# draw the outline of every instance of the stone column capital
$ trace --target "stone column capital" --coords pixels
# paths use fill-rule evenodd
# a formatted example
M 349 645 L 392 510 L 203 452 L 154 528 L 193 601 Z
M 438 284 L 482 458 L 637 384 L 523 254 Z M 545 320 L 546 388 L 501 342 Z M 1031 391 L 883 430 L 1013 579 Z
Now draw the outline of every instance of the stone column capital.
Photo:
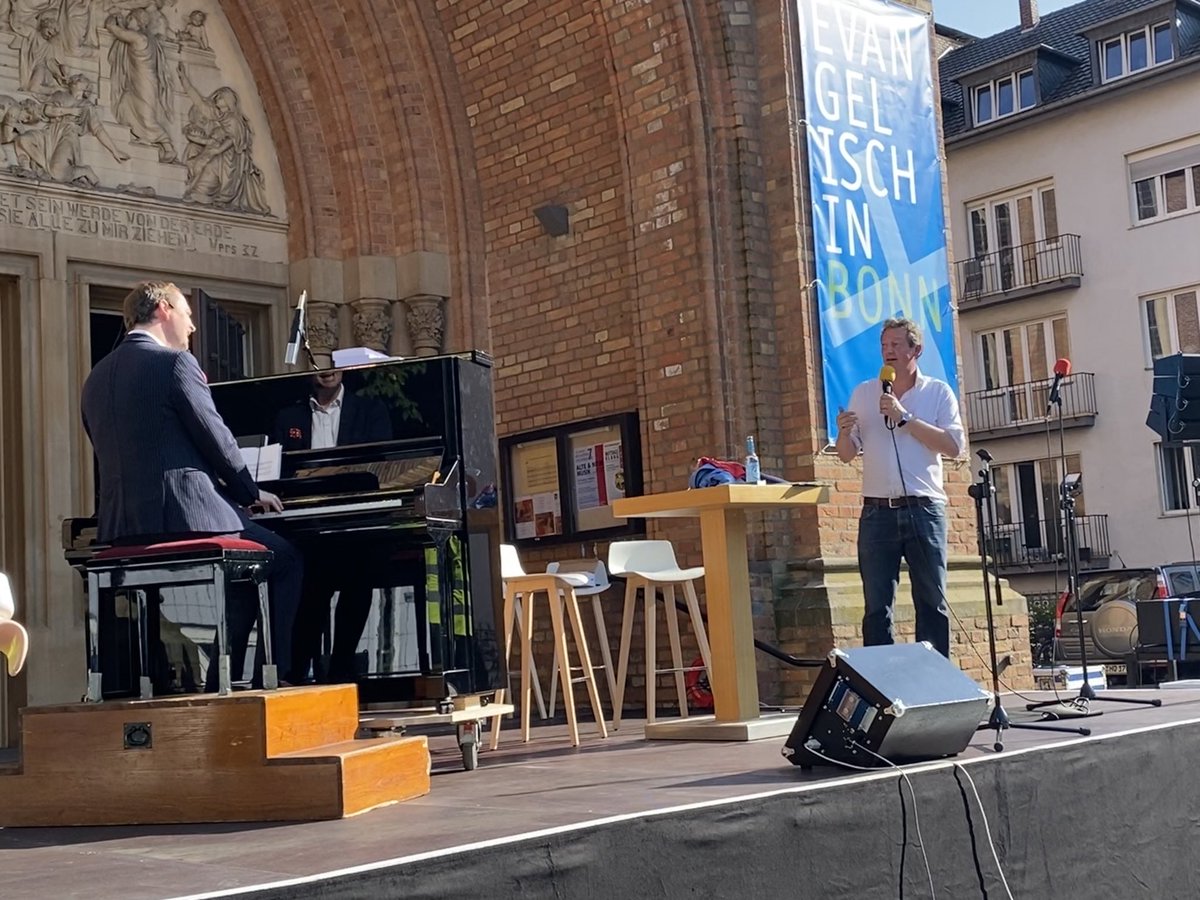
M 387 354 L 391 331 L 391 322 L 390 301 L 386 299 L 368 297 L 352 301 L 349 305 L 353 311 L 352 316 L 353 333 L 356 344 Z
M 403 302 L 407 310 L 407 323 L 413 349 L 415 356 L 433 356 L 442 352 L 445 329 L 445 297 L 429 294 L 417 294 L 404 298 Z
M 309 301 L 307 308 L 307 336 L 310 348 L 319 362 L 327 363 L 331 358 L 332 352 L 338 345 L 339 324 L 338 319 L 338 304 L 326 301 Z

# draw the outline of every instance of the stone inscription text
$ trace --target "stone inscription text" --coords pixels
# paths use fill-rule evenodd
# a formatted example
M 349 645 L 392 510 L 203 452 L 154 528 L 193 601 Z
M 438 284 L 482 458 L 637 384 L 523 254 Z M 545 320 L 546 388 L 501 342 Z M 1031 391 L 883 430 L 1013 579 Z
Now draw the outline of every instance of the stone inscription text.
M 196 217 L 130 209 L 93 201 L 28 195 L 0 189 L 0 224 L 79 235 L 86 237 L 129 242 L 229 256 L 257 258 L 260 254 L 259 244 L 246 240 L 241 228 Z

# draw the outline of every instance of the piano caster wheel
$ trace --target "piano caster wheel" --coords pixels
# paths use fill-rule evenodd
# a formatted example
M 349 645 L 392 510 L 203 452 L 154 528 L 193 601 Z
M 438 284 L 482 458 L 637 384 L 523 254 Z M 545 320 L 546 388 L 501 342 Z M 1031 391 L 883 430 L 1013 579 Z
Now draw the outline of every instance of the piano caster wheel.
M 461 750 L 464 770 L 469 771 L 476 770 L 478 763 L 481 729 L 479 720 L 460 723 L 458 727 L 458 739 Z

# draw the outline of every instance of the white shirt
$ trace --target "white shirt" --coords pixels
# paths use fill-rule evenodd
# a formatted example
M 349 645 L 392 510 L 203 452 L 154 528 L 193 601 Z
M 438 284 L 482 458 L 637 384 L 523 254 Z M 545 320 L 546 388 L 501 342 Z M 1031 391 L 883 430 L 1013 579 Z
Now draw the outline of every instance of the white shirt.
M 849 408 L 859 418 L 850 435 L 854 446 L 863 452 L 863 493 L 865 497 L 882 498 L 906 496 L 924 496 L 944 500 L 942 455 L 926 446 L 909 432 L 910 425 L 889 431 L 879 410 L 881 383 L 877 378 L 858 384 L 851 396 Z M 915 384 L 899 398 L 902 405 L 913 417 L 942 429 L 953 437 L 959 457 L 965 449 L 965 438 L 957 398 L 946 383 L 918 373 Z
M 336 446 L 340 423 L 340 418 L 345 386 L 339 386 L 336 396 L 327 406 L 322 407 L 314 397 L 310 396 L 310 405 L 312 412 L 312 424 L 310 445 L 312 449 L 322 449 Z
M 145 334 L 150 337 L 159 345 L 165 348 L 169 346 L 164 341 L 150 331 L 135 326 L 134 328 L 129 329 L 127 333 L 131 334 L 136 332 L 138 333 Z

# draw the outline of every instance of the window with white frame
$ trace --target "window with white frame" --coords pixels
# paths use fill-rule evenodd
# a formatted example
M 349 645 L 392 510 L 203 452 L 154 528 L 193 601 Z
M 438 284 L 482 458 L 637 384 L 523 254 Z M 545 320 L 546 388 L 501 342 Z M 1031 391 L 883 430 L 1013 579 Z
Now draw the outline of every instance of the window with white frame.
M 1133 224 L 1139 225 L 1200 210 L 1200 138 L 1193 137 L 1167 146 L 1131 155 L 1128 159 Z
M 1120 35 L 1102 40 L 1097 43 L 1101 81 L 1107 83 L 1169 62 L 1175 59 L 1172 30 L 1169 22 L 1161 22 L 1131 30 Z
M 1062 315 L 1013 325 L 977 333 L 981 381 L 985 391 L 1052 377 L 1054 361 L 1060 357 L 1070 357 L 1066 315 Z
M 974 125 L 981 125 L 996 119 L 1006 117 L 1033 107 L 1037 101 L 1036 84 L 1032 69 L 1020 71 L 972 88 Z
M 970 393 L 968 404 L 972 420 L 980 425 L 1001 426 L 1016 425 L 1044 416 L 1055 359 L 1070 356 L 1066 315 L 1025 322 L 976 333 L 975 341 L 982 391 Z
M 1148 366 L 1159 358 L 1177 353 L 1200 353 L 1200 313 L 1197 303 L 1200 286 L 1191 286 L 1140 298 L 1144 349 Z
M 1162 508 L 1164 512 L 1188 510 L 1197 505 L 1195 492 L 1192 487 L 1193 480 L 1200 475 L 1200 448 L 1195 445 L 1166 445 L 1159 443 L 1155 445 L 1157 458 Z
M 1011 562 L 1028 563 L 1046 562 L 1061 556 L 1064 541 L 1063 524 L 1060 502 L 1064 473 L 1082 473 L 1081 455 L 1068 453 L 1064 462 L 1057 457 L 994 465 L 992 469 L 996 506 L 996 520 L 993 534 L 997 542 L 996 551 L 1001 559 Z M 1076 499 L 1074 512 L 1077 518 L 1085 516 L 1086 497 L 1081 493 Z
M 999 194 L 967 204 L 971 256 L 977 259 L 991 252 L 1000 251 L 1039 241 L 1056 242 L 1060 235 L 1057 214 L 1056 192 L 1052 181 Z

